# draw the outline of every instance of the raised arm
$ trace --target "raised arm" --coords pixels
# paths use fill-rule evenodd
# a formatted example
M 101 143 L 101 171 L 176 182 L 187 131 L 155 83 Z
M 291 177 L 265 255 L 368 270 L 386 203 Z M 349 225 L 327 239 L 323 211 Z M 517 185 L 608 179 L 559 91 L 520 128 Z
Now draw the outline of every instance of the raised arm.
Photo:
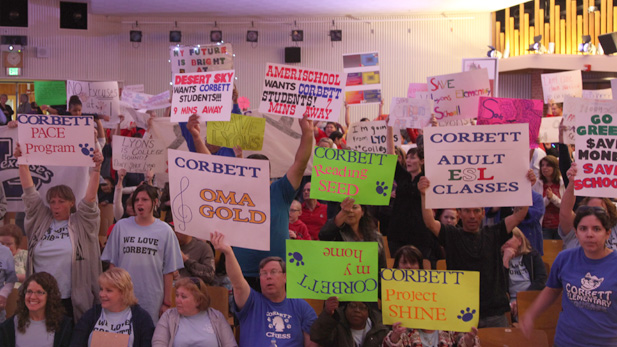
M 351 123 L 350 116 L 350 107 L 345 100 L 344 104 L 345 110 L 345 124 L 348 129 Z
M 430 181 L 423 175 L 418 182 L 418 188 L 421 194 L 422 214 L 423 220 L 426 226 L 434 235 L 438 237 L 440 232 L 441 227 L 441 223 L 435 219 L 434 215 L 432 210 L 425 207 L 425 195 L 426 191 L 430 186 Z
M 525 336 L 530 337 L 533 329 L 535 319 L 549 307 L 558 299 L 563 289 L 558 289 L 547 287 L 545 287 L 541 292 L 523 317 L 521 317 L 520 323 L 520 327 L 523 332 Z
M 197 153 L 207 154 L 211 154 L 211 153 L 206 146 L 200 134 L 200 129 L 199 116 L 195 114 L 191 115 L 187 124 L 187 128 L 191 134 L 195 145 L 195 149 Z
M 381 98 L 379 106 L 378 113 L 377 117 L 381 116 L 383 113 L 384 100 L 385 99 Z
M 391 126 L 387 126 L 387 130 L 386 147 L 387 151 L 386 154 L 395 154 L 395 146 L 393 133 L 393 129 Z M 388 120 L 386 120 L 387 124 Z
M 297 150 L 293 164 L 291 165 L 286 174 L 287 178 L 296 191 L 300 186 L 302 178 L 308 162 L 312 153 L 314 139 L 313 132 L 313 121 L 308 119 L 306 115 L 298 121 L 302 132 L 300 144 Z
M 577 163 L 572 163 L 571 167 L 567 172 L 567 177 L 569 182 L 565 191 L 561 199 L 560 211 L 559 216 L 559 225 L 564 235 L 569 234 L 574 227 L 574 220 L 575 214 L 573 210 L 576 200 L 574 193 L 574 183 L 575 177 L 577 173 Z
M 114 190 L 113 211 L 114 217 L 116 221 L 120 220 L 124 214 L 124 210 L 122 202 L 122 198 L 123 180 L 126 175 L 126 169 L 119 169 L 118 172 L 118 180 L 116 186 Z
M 100 173 L 101 165 L 103 160 L 103 156 L 97 147 L 94 152 L 94 155 L 92 159 L 96 166 L 90 169 L 90 175 L 87 188 L 86 193 L 83 200 L 89 203 L 95 202 L 97 198 L 97 194 L 99 186 L 100 178 Z
M 515 207 L 514 210 L 513 214 L 505 218 L 504 223 L 505 221 L 506 228 L 508 233 L 512 232 L 513 229 L 524 220 L 529 208 L 528 206 L 518 206 L 520 207 Z
M 19 172 L 20 180 L 22 187 L 22 188 L 25 192 L 26 189 L 34 186 L 33 180 L 29 169 L 29 165 L 25 165 L 21 164 L 19 166 Z M 19 158 L 21 156 L 21 152 L 20 145 L 18 142 L 17 144 L 14 151 L 14 156 L 15 158 Z
M 238 309 L 241 310 L 244 306 L 250 295 L 250 287 L 247 281 L 244 279 L 241 268 L 231 247 L 225 243 L 224 235 L 218 232 L 209 234 L 211 235 L 211 242 L 215 249 L 225 255 L 225 261 L 226 271 L 232 285 L 234 292 L 234 300 Z

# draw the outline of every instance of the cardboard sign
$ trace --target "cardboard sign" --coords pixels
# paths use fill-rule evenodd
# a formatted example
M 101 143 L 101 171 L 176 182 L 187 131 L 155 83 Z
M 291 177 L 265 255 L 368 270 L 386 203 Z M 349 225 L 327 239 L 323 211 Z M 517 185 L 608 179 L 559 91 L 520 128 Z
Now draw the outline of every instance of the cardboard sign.
M 387 126 L 385 121 L 372 121 L 370 122 L 357 122 L 350 125 L 347 135 L 347 146 L 353 150 L 366 153 L 386 153 L 387 151 L 386 145 L 387 135 Z M 398 133 L 393 133 L 395 145 L 400 142 L 399 135 Z
M 424 128 L 425 172 L 431 184 L 426 193 L 426 208 L 471 208 L 492 206 L 496 207 L 507 206 L 528 206 L 532 204 L 531 185 L 526 177 L 529 167 L 529 133 L 527 124 L 511 124 L 507 125 L 488 125 L 428 128 Z
M 92 159 L 95 149 L 94 122 L 92 116 L 71 116 L 37 115 L 21 114 L 17 116 L 19 141 L 22 154 L 18 159 L 18 164 L 24 164 L 80 166 L 93 167 L 94 163 Z
M 416 93 L 419 92 L 428 92 L 428 85 L 425 83 L 410 83 L 408 89 L 407 98 L 416 98 Z
M 287 275 L 287 298 L 314 299 L 326 299 L 335 295 L 341 301 L 353 301 L 376 302 L 378 298 L 378 242 L 338 242 L 295 240 L 286 240 L 287 257 L 286 261 Z
M 464 120 L 476 117 L 478 113 L 478 107 L 479 97 L 484 96 L 490 96 L 491 91 L 488 77 L 488 73 L 486 69 L 480 69 L 460 73 L 429 77 L 427 79 L 429 90 L 431 92 L 433 101 L 433 112 L 440 126 L 465 124 Z
M 412 128 L 421 129 L 429 125 L 431 118 L 432 104 L 431 100 L 427 100 L 406 98 L 393 98 L 392 101 L 389 121 L 388 125 L 400 128 Z
M 98 347 L 121 346 L 128 346 L 130 337 L 130 335 L 126 334 L 113 333 L 109 332 L 97 331 L 93 331 L 91 340 L 90 347 Z
M 253 150 L 260 151 L 263 147 L 266 119 L 233 114 L 232 113 L 230 122 L 208 122 L 207 127 L 207 140 L 209 144 L 232 148 L 239 145 L 243 150 Z
M 309 118 L 324 121 L 337 121 L 343 104 L 343 87 L 345 83 L 345 76 L 341 73 L 292 66 L 268 63 L 265 72 L 265 79 L 263 92 L 258 112 L 276 115 L 284 115 L 301 119 L 306 112 Z
M 541 123 L 538 138 L 538 143 L 555 143 L 559 142 L 559 127 L 563 117 L 543 117 Z
M 617 128 L 614 124 L 617 119 L 617 101 L 609 100 L 592 100 L 580 99 L 580 107 L 576 113 L 576 155 L 578 166 L 578 171 L 574 181 L 575 195 L 581 196 L 617 198 L 617 177 L 615 173 L 617 166 Z
M 66 93 L 68 97 L 75 95 L 79 96 L 82 106 L 82 114 L 93 114 L 106 115 L 110 116 L 110 121 L 102 121 L 104 128 L 115 128 L 120 121 L 118 117 L 120 108 L 119 103 L 119 90 L 117 81 L 103 82 L 88 82 L 67 80 Z
M 381 274 L 381 294 L 383 323 L 387 325 L 402 321 L 402 326 L 417 329 L 469 332 L 472 327 L 477 327 L 480 313 L 479 306 L 479 287 L 480 283 L 479 272 L 473 271 L 458 271 L 382 269 Z
M 380 76 L 380 69 L 379 56 L 378 52 L 366 52 L 368 53 L 343 54 L 343 60 L 344 72 L 346 76 L 345 93 L 345 99 L 348 105 L 371 103 L 380 103 L 382 98 L 382 88 Z
M 581 97 L 583 89 L 582 80 L 582 75 L 580 70 L 576 70 L 570 71 L 556 73 L 544 74 L 541 75 L 542 85 L 544 97 L 544 103 L 547 104 L 550 102 L 559 103 L 564 102 L 566 96 Z
M 477 123 L 478 125 L 527 123 L 529 127 L 529 148 L 537 148 L 539 145 L 538 140 L 538 136 L 542 118 L 543 108 L 542 100 L 510 99 L 512 98 L 498 98 L 480 97 Z
M 157 172 L 164 172 L 166 169 L 167 154 L 165 150 L 166 149 L 162 141 L 152 138 L 147 139 L 130 137 L 118 136 L 114 135 L 112 150 L 113 166 L 115 170 L 124 169 L 128 172 L 139 173 L 148 173 L 148 171 Z
M 129 91 L 137 93 L 144 93 L 145 89 L 144 85 L 142 84 L 139 84 L 135 85 L 127 85 L 122 88 L 124 93 L 124 91 Z
M 586 99 L 601 99 L 608 100 L 613 99 L 613 95 L 611 87 L 606 89 L 590 90 L 583 90 L 582 93 L 582 97 Z
M 347 196 L 355 199 L 355 204 L 365 204 L 378 206 L 389 204 L 397 156 L 375 153 L 367 153 L 320 147 L 315 147 L 313 153 L 313 161 L 310 197 L 315 199 L 331 201 L 343 201 Z
M 170 46 L 170 56 L 172 74 L 198 72 L 204 72 L 228 70 L 233 70 L 233 49 L 229 42 L 224 44 L 216 44 L 192 46 Z
M 34 81 L 35 100 L 38 105 L 63 105 L 67 103 L 66 86 L 64 81 Z
M 176 231 L 185 234 L 208 240 L 211 232 L 218 231 L 224 234 L 227 241 L 233 246 L 266 251 L 270 250 L 270 191 L 269 162 L 264 160 L 232 158 L 172 150 L 168 150 L 169 182 L 172 212 Z
M 216 72 L 200 73 L 178 74 L 174 75 L 174 80 L 171 117 L 171 122 L 186 122 L 192 114 L 196 114 L 200 115 L 201 121 L 229 121 L 232 107 L 232 96 L 234 76 L 234 71 L 218 71 Z

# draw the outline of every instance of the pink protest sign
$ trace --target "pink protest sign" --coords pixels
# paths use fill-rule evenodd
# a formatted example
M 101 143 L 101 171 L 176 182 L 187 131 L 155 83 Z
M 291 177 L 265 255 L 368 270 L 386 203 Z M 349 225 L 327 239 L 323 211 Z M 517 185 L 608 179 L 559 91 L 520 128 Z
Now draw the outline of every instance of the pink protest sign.
M 408 92 L 407 97 L 410 98 L 416 98 L 416 92 L 428 92 L 428 85 L 425 83 L 410 83 L 408 88 Z
M 510 98 L 498 98 L 480 97 L 477 124 L 480 125 L 505 124 L 520 123 L 529 123 L 529 142 L 530 148 L 537 148 L 539 131 L 542 120 L 543 104 L 541 100 L 514 99 Z

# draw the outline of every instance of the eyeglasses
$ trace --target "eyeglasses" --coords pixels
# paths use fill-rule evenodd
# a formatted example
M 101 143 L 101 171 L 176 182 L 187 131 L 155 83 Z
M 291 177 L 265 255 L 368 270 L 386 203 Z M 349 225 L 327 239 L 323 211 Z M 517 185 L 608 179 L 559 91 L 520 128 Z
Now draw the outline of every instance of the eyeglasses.
M 35 295 L 41 297 L 39 296 L 43 296 L 47 294 L 45 291 L 37 291 L 27 290 L 25 294 L 27 295 L 25 296 L 30 296 Z
M 271 276 L 275 276 L 279 274 L 283 273 L 283 271 L 274 269 L 269 271 L 260 271 L 259 274 L 262 277 L 266 277 L 269 273 Z
M 364 305 L 365 304 L 355 303 L 349 303 L 348 306 L 348 308 L 352 310 L 363 311 L 368 311 L 368 306 Z
M 290 209 L 290 212 L 300 212 L 303 210 L 299 209 Z

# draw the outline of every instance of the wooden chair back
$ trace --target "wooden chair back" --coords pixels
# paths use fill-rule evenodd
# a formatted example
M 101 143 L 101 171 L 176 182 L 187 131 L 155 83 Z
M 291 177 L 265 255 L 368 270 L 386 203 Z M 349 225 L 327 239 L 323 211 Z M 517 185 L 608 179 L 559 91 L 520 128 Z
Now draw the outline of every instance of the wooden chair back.
M 445 259 L 441 259 L 437 261 L 436 265 L 436 269 L 439 270 L 447 270 L 447 266 L 446 261 Z
M 313 299 L 304 299 L 315 311 L 318 316 L 320 315 L 323 310 L 323 308 L 325 300 Z
M 559 297 L 549 308 L 538 317 L 536 319 L 534 323 L 534 329 L 537 329 L 545 331 L 549 341 L 549 345 L 552 346 L 553 342 L 558 319 L 559 319 L 559 315 L 562 310 L 561 301 L 561 297 Z M 517 293 L 517 299 L 518 313 L 519 317 L 522 317 L 530 307 L 540 293 L 540 291 L 522 291 Z
M 483 347 L 527 347 L 531 346 L 536 347 L 549 347 L 547 335 L 543 330 L 533 330 L 530 339 L 527 339 L 523 334 L 521 330 L 517 328 L 496 328 L 483 328 L 478 330 L 478 336 Z
M 387 258 L 391 258 L 392 256 L 390 252 L 389 246 L 387 238 L 387 236 L 382 236 L 383 238 L 383 245 L 386 257 Z
M 543 246 L 544 254 L 542 257 L 544 262 L 548 263 L 551 267 L 557 255 L 557 254 L 563 250 L 563 240 L 543 240 Z

